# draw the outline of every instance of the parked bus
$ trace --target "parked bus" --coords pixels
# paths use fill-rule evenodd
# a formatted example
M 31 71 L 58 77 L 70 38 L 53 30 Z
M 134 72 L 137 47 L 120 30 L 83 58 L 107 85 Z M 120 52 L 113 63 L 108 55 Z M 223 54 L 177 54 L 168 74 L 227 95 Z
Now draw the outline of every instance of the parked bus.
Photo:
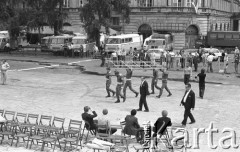
M 240 46 L 240 32 L 236 31 L 213 31 L 206 34 L 208 35 L 204 37 L 200 37 L 196 42 L 196 48 L 203 47 L 210 47 L 210 46 L 218 48 L 222 48 L 228 51 L 233 51 L 236 46 Z
M 115 52 L 119 51 L 117 50 L 122 50 L 124 49 L 128 55 L 130 48 L 140 50 L 142 46 L 143 40 L 143 39 L 142 35 L 136 34 L 120 34 L 122 35 L 110 36 L 109 37 L 105 47 L 105 51 L 110 53 Z
M 64 48 L 63 47 L 65 43 L 71 43 L 73 36 L 68 35 L 65 35 L 61 36 L 54 36 L 50 37 L 49 43 L 50 49 L 53 53 L 62 52 L 64 51 Z

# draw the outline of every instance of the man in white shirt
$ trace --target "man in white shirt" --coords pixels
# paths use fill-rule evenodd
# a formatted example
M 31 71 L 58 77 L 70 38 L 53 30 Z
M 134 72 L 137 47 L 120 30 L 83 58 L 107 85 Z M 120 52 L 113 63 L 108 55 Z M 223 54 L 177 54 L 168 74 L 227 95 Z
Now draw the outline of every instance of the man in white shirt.
M 208 65 L 207 70 L 208 73 L 210 68 L 210 72 L 213 72 L 212 64 L 214 57 L 211 53 L 210 53 L 207 58 Z
M 6 83 L 7 77 L 6 73 L 7 71 L 10 67 L 8 63 L 7 64 L 6 60 L 3 60 L 1 66 L 1 77 L 2 85 L 5 85 Z
M 107 128 L 107 130 L 97 130 L 101 132 L 101 133 L 105 133 L 111 131 L 111 134 L 115 133 L 117 130 L 116 128 L 111 128 L 110 120 L 107 114 L 108 114 L 108 110 L 107 109 L 103 109 L 102 113 L 104 114 L 98 118 L 98 126 L 106 126 Z

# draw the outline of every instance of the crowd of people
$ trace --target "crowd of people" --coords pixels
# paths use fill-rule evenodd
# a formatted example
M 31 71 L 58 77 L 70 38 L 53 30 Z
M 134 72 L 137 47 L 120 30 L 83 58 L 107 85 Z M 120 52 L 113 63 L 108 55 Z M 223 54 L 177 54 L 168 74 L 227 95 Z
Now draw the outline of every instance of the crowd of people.
M 190 67 L 195 69 L 192 69 L 196 72 L 197 72 L 199 67 L 199 64 L 202 63 L 202 67 L 204 67 L 208 73 L 212 73 L 214 68 L 213 67 L 213 62 L 217 60 L 219 64 L 216 64 L 216 66 L 219 66 L 219 72 L 227 74 L 228 72 L 229 60 L 229 56 L 227 52 L 223 50 L 220 49 L 221 55 L 217 55 L 213 52 L 217 49 L 210 47 L 208 51 L 207 51 L 200 47 L 199 49 L 196 49 L 189 52 L 188 51 L 183 49 L 174 53 L 175 52 L 171 52 L 167 51 L 166 53 L 162 52 L 160 54 L 160 58 L 154 51 L 150 53 L 146 50 L 142 49 L 143 50 L 138 51 L 135 49 L 129 48 L 131 49 L 127 52 L 126 50 L 119 50 L 115 52 L 111 53 L 110 59 L 116 64 L 124 64 L 122 63 L 126 61 L 127 57 L 129 61 L 143 61 L 140 66 L 144 67 L 144 64 L 148 64 L 155 65 L 157 60 L 159 64 L 164 66 L 169 70 L 177 70 L 184 69 L 189 66 Z M 236 47 L 234 53 L 234 62 L 233 60 L 234 65 L 235 73 L 238 73 L 239 55 L 239 51 L 238 47 Z M 104 60 L 107 56 L 105 53 L 104 58 Z M 103 66 L 103 64 L 100 65 Z

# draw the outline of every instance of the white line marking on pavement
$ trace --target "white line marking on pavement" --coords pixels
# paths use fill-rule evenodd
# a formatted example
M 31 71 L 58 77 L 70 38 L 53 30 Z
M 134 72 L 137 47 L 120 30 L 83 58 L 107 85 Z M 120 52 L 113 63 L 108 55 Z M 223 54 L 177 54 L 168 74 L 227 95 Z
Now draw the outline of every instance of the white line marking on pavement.
M 88 60 L 84 60 L 73 62 L 68 63 L 68 65 L 70 65 L 83 62 L 89 62 L 94 60 L 98 60 L 96 59 L 90 59 Z
M 26 71 L 39 69 L 48 68 L 57 67 L 60 65 L 58 64 L 54 65 L 41 67 L 29 68 L 25 69 L 21 69 L 9 70 L 7 71 Z

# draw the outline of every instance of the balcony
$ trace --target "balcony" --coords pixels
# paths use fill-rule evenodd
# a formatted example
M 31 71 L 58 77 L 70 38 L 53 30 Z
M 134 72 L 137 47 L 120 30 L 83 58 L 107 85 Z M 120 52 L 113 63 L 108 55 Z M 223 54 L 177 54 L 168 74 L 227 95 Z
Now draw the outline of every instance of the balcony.
M 131 13 L 196 13 L 194 8 L 192 7 L 131 7 Z M 228 16 L 233 14 L 230 12 L 223 11 L 210 8 L 199 8 L 198 10 L 198 14 L 206 14 L 213 15 L 215 14 L 221 16 L 221 15 Z

